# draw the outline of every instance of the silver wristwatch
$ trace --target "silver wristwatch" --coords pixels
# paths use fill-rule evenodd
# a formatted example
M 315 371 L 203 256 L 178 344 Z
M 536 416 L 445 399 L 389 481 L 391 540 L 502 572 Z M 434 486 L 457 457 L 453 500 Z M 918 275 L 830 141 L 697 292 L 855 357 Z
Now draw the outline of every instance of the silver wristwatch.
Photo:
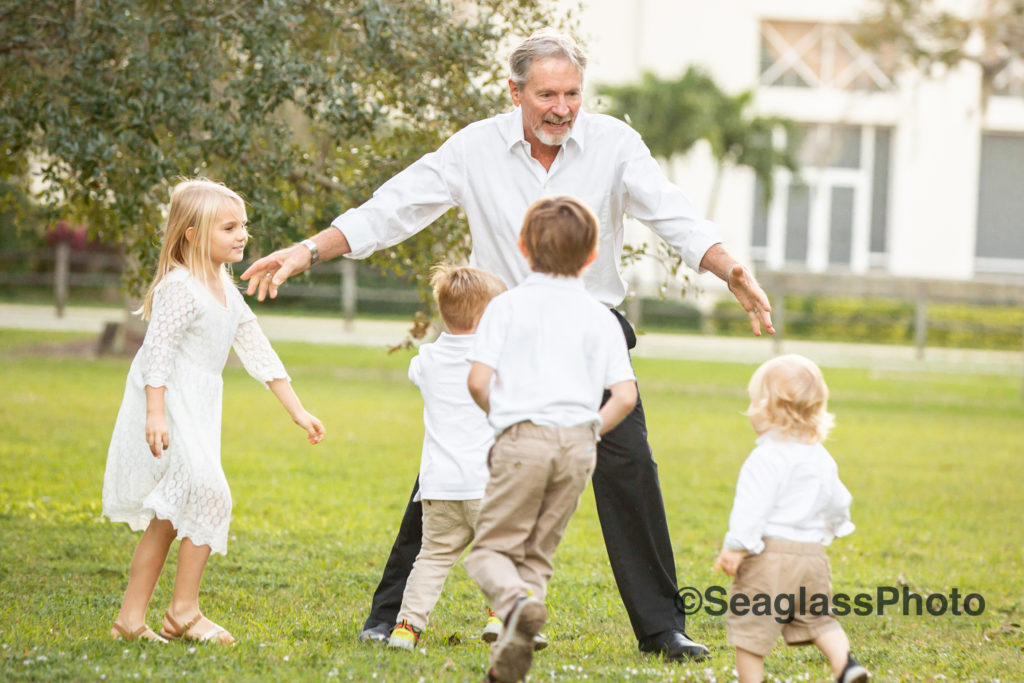
M 300 242 L 301 244 L 309 249 L 311 253 L 311 266 L 315 264 L 319 261 L 319 250 L 315 242 L 311 239 L 305 239 Z

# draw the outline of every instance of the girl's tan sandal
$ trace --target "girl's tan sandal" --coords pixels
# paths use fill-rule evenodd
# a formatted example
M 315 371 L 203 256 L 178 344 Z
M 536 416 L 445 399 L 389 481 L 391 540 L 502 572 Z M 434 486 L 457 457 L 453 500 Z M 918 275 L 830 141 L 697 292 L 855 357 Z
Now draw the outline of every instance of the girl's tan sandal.
M 138 640 L 149 642 L 167 643 L 167 640 L 156 633 L 145 624 L 141 626 L 133 632 L 130 632 L 115 620 L 112 625 L 111 635 L 116 640 L 122 640 L 128 642 Z
M 181 639 L 203 643 L 208 642 L 216 642 L 223 645 L 234 645 L 235 641 L 232 635 L 224 628 L 216 624 L 204 633 L 197 636 L 189 631 L 204 618 L 202 613 L 197 613 L 193 618 L 183 625 L 173 618 L 170 613 L 165 612 L 165 623 L 159 635 L 167 639 Z

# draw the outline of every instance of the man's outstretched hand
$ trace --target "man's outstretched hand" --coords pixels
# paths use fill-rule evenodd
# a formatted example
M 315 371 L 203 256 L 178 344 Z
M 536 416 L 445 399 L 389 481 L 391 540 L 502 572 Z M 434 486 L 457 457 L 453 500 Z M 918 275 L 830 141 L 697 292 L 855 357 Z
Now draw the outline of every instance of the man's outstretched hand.
M 311 266 L 312 255 L 309 249 L 301 244 L 297 244 L 276 251 L 256 261 L 241 275 L 241 279 L 249 281 L 246 293 L 250 296 L 256 293 L 258 301 L 264 301 L 268 294 L 272 300 L 276 298 L 279 288 L 290 276 L 307 270 Z
M 729 289 L 747 313 L 750 320 L 753 335 L 760 336 L 762 326 L 770 334 L 774 334 L 775 330 L 770 317 L 771 306 L 767 296 L 748 269 L 741 264 L 737 263 L 730 268 L 726 281 Z

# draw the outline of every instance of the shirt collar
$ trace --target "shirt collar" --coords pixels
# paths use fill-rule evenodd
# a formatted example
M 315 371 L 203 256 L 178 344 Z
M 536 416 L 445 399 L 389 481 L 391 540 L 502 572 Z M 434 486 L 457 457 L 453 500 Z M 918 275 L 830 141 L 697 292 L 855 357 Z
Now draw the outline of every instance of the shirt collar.
M 507 149 L 511 150 L 514 146 L 525 142 L 522 113 L 521 107 L 517 106 L 510 115 L 505 118 L 503 132 L 506 143 Z M 581 107 L 578 112 L 567 141 L 562 145 L 571 144 L 577 146 L 581 152 L 584 148 L 586 114 Z
M 769 430 L 757 438 L 755 442 L 758 446 L 768 444 L 772 442 L 777 443 L 786 443 L 806 446 L 815 444 L 788 437 L 784 434 L 780 434 L 777 430 Z
M 469 345 L 473 340 L 475 336 L 475 333 L 467 334 L 462 334 L 456 335 L 446 331 L 441 331 L 436 340 L 453 345 Z
M 523 284 L 540 284 L 585 290 L 585 286 L 582 277 L 552 275 L 552 274 L 537 272 L 531 272 L 524 281 Z

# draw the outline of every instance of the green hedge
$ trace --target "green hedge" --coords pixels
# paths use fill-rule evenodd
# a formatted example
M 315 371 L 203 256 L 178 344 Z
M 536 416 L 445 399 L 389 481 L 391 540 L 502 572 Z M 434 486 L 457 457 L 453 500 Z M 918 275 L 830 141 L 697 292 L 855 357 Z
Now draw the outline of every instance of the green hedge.
M 785 335 L 795 339 L 895 344 L 913 344 L 915 339 L 916 304 L 901 300 L 788 296 L 785 300 Z M 929 303 L 927 310 L 927 346 L 1019 350 L 1024 343 L 1024 307 Z M 706 320 L 692 303 L 677 300 L 641 299 L 640 330 L 655 332 L 694 332 L 705 331 L 726 336 L 744 336 L 750 333 L 748 318 L 732 299 L 724 299 L 717 303 Z
M 787 296 L 785 300 L 785 335 L 797 339 L 902 344 L 914 344 L 916 308 L 914 303 L 899 300 Z M 933 346 L 1018 350 L 1024 342 L 1024 307 L 929 303 L 927 310 L 927 345 Z M 749 334 L 749 322 L 733 300 L 723 300 L 716 305 L 712 314 L 710 328 L 717 334 L 732 335 Z

